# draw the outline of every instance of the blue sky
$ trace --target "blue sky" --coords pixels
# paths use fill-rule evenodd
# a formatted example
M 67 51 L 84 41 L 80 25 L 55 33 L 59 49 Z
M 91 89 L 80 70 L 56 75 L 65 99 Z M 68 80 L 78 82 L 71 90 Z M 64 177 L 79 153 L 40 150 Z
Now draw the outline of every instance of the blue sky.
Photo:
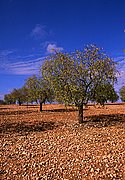
M 80 50 L 87 44 L 93 43 L 100 47 L 103 47 L 106 53 L 116 61 L 119 62 L 118 67 L 120 74 L 118 78 L 118 83 L 115 87 L 118 92 L 121 86 L 125 85 L 125 54 L 122 49 L 125 49 L 125 0 L 0 0 L 0 81 L 1 79 L 0 88 L 0 99 L 3 98 L 3 95 L 10 92 L 14 88 L 18 88 L 22 87 L 26 79 L 31 75 L 39 73 L 39 68 L 43 61 L 44 57 L 51 53 L 52 48 L 58 49 L 69 52 L 78 49 Z

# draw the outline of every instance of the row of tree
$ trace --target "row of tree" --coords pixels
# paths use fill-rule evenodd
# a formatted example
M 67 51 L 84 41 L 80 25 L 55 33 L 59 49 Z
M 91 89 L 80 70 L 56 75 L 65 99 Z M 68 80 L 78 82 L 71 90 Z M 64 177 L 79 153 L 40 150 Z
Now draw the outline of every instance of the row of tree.
M 28 103 L 34 103 L 34 102 L 38 104 L 39 102 L 40 106 L 40 111 L 42 111 L 42 104 L 47 102 L 51 102 L 50 103 L 54 100 L 54 95 L 52 91 L 47 85 L 43 79 L 34 75 L 30 77 L 26 80 L 26 81 L 23 87 L 18 89 L 12 89 L 14 90 L 10 93 L 5 95 L 4 97 L 4 101 L 8 104 L 12 104 L 19 103 L 17 104 L 21 105 L 25 103 L 28 105 Z
M 85 47 L 82 51 L 76 51 L 72 53 L 68 53 L 56 52 L 50 56 L 46 58 L 41 68 L 41 77 L 33 76 L 27 79 L 23 87 L 19 89 L 15 89 L 9 94 L 5 95 L 4 99 L 7 103 L 11 104 L 17 102 L 21 105 L 23 103 L 35 102 L 40 103 L 40 111 L 42 111 L 42 104 L 46 102 L 50 102 L 55 101 L 61 103 L 70 104 L 74 104 L 78 108 L 79 114 L 78 119 L 81 124 L 83 121 L 83 106 L 87 104 L 90 101 L 99 103 L 103 105 L 108 101 L 114 102 L 118 100 L 118 96 L 114 89 L 114 84 L 117 80 L 116 76 L 117 72 L 115 62 L 110 58 L 99 48 L 94 45 L 90 45 Z

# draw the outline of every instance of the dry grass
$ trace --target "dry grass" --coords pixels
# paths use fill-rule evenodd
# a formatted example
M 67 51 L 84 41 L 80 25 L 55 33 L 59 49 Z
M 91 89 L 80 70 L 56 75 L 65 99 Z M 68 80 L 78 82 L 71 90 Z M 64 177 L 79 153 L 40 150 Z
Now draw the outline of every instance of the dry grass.
M 0 179 L 21 180 L 46 180 L 71 179 L 75 180 L 79 179 L 83 180 L 114 179 L 125 179 L 125 104 L 121 105 L 108 105 L 104 108 L 97 108 L 90 106 L 85 111 L 85 121 L 81 126 L 77 122 L 77 117 L 78 113 L 75 108 L 69 107 L 66 110 L 64 105 L 44 105 L 42 114 L 39 111 L 39 106 L 31 106 L 27 108 L 26 106 L 0 106 Z

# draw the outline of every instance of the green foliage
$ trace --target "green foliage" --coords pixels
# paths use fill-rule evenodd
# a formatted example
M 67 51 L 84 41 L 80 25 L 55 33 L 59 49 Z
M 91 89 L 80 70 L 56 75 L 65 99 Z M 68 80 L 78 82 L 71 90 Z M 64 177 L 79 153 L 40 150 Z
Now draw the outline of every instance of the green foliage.
M 105 84 L 113 84 L 116 80 L 116 69 L 114 61 L 106 55 L 104 54 L 102 50 L 94 45 L 92 45 L 85 47 L 84 51 L 77 51 L 73 53 L 67 53 L 57 52 L 46 59 L 41 69 L 44 80 L 50 85 L 54 92 L 55 96 L 55 98 L 58 102 L 71 103 L 75 104 L 79 109 L 79 107 L 81 108 L 88 103 L 89 100 L 92 100 L 95 95 L 98 91 L 100 85 Z
M 121 99 L 124 103 L 125 101 L 125 86 L 124 86 L 120 89 L 120 93 Z
M 6 104 L 15 104 L 16 102 L 16 101 L 11 93 L 9 94 L 4 95 L 4 100 Z
M 99 84 L 101 85 L 96 88 L 96 91 L 97 92 L 93 93 L 94 94 L 93 99 L 93 101 L 97 101 L 95 102 L 102 104 L 100 105 L 104 105 L 104 103 L 108 102 L 106 101 L 111 101 L 112 103 L 117 101 L 119 97 L 118 96 L 114 89 L 114 87 L 109 83 L 105 84 Z
M 39 78 L 36 76 L 34 75 L 30 77 L 26 80 L 26 82 L 22 88 L 17 89 L 13 89 L 13 90 L 10 94 L 6 94 L 4 97 L 5 102 L 8 104 L 12 104 L 18 102 L 19 105 L 26 102 L 29 103 L 27 102 L 33 103 L 31 102 L 36 102 L 42 104 L 40 103 L 45 103 L 46 101 L 51 103 L 52 102 L 54 98 L 54 94 L 53 92 L 43 79 L 39 77 Z
M 38 77 L 34 75 L 30 77 L 26 80 L 26 82 L 24 86 L 27 90 L 28 102 L 40 102 L 45 103 L 46 101 L 51 102 L 53 101 L 53 93 L 48 85 L 40 76 L 38 79 Z
M 16 101 L 17 101 L 19 105 L 20 105 L 25 102 L 26 102 L 26 101 L 25 97 L 26 98 L 25 94 L 25 90 L 23 88 L 15 89 L 17 88 L 13 89 L 12 93 L 11 91 L 11 95 L 16 103 Z
M 97 91 L 100 84 L 111 83 L 113 84 L 116 79 L 115 76 L 116 68 L 115 70 L 115 65 L 112 59 L 111 59 L 103 53 L 100 49 L 93 45 L 91 45 L 86 47 L 83 51 L 77 51 L 74 53 L 69 54 L 67 53 L 57 53 L 47 58 L 45 62 L 42 67 L 42 74 L 44 78 L 51 86 L 54 90 L 56 96 L 56 100 L 64 102 L 73 103 L 75 103 L 78 107 L 81 103 L 85 104 L 92 98 L 93 94 Z
M 38 96 L 38 92 L 40 87 L 39 86 L 39 82 L 36 76 L 34 75 L 30 77 L 26 80 L 26 82 L 24 86 L 26 90 L 27 88 L 27 98 L 28 102 L 37 102 Z
M 23 86 L 22 88 L 16 89 L 16 88 L 12 90 L 13 91 L 9 94 L 7 94 L 4 96 L 4 100 L 6 104 L 15 104 L 16 102 L 20 105 L 25 102 L 27 102 L 27 91 Z

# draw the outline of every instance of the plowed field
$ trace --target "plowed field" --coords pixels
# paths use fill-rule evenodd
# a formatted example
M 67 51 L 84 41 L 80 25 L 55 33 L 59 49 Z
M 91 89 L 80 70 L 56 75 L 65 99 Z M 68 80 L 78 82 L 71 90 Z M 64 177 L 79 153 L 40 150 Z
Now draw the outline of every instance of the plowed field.
M 125 180 L 125 104 L 120 104 L 106 105 L 105 108 L 101 108 L 90 106 L 84 110 L 84 122 L 82 125 L 78 124 L 78 112 L 76 108 L 71 107 L 66 107 L 62 105 L 50 105 L 43 105 L 43 112 L 41 113 L 38 106 L 28 106 L 30 107 L 13 105 L 0 106 L 0 179 L 4 180 L 8 179 L 13 180 L 80 180 L 116 180 L 118 179 Z

